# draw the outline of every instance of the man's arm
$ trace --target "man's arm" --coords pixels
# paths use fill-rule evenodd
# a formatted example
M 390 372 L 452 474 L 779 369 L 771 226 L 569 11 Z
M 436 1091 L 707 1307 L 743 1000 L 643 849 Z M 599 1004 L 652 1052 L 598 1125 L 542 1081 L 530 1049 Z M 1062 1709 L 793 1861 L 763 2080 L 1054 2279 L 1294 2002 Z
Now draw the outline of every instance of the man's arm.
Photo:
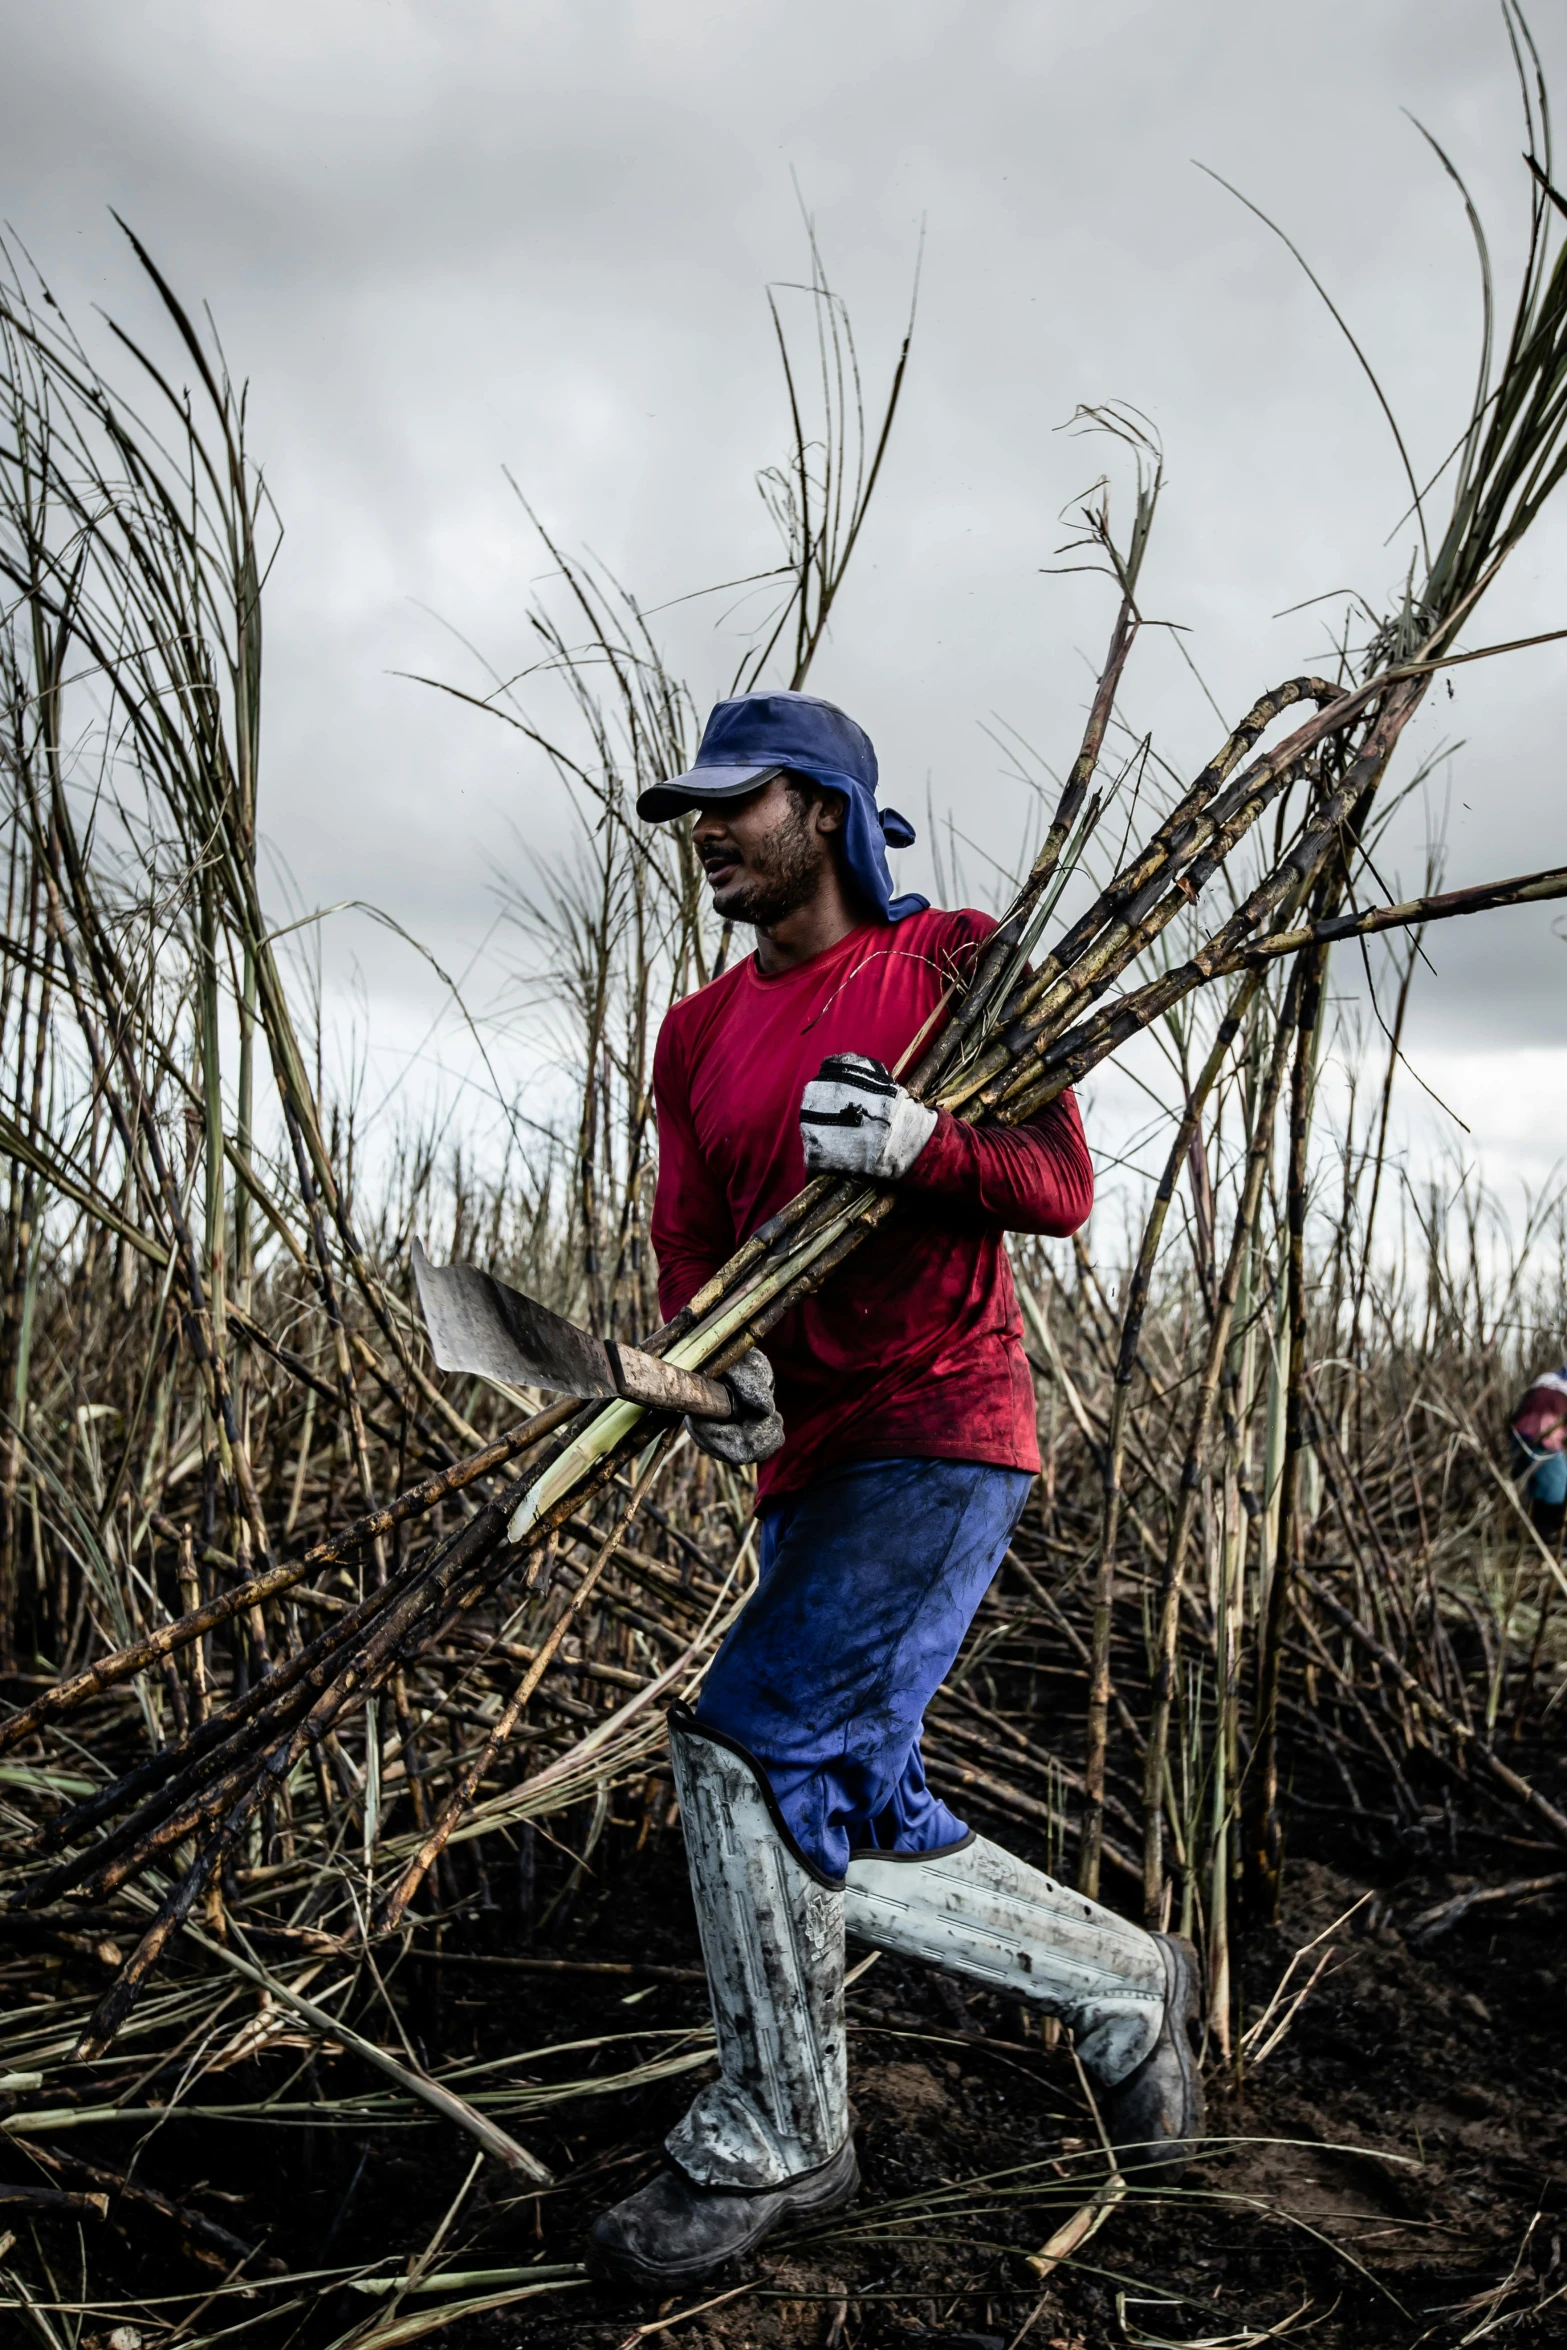
M 973 1127 L 917 1100 L 876 1059 L 858 1052 L 829 1056 L 804 1090 L 800 1115 L 802 1144 L 808 1172 L 866 1178 L 963 1206 L 1010 1230 L 1063 1236 L 1078 1230 L 1093 1205 L 1093 1172 L 1074 1098 L 1069 1090 L 1033 1120 L 1015 1127 Z
M 1066 1237 L 1086 1222 L 1094 1197 L 1093 1169 L 1074 1095 L 1069 1090 L 1032 1120 L 1014 1127 L 973 1127 L 939 1111 L 934 1129 L 900 1186 L 919 1196 L 950 1201 L 986 1216 L 1011 1231 Z

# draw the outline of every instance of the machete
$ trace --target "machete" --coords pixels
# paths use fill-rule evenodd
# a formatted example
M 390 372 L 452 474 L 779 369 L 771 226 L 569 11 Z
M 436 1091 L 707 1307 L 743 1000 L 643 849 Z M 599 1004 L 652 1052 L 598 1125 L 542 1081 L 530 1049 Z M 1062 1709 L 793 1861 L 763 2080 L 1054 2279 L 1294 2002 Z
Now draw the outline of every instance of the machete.
M 535 1385 L 573 1396 L 631 1401 L 652 1410 L 725 1421 L 734 1415 L 730 1391 L 719 1382 L 669 1364 L 627 1344 L 598 1339 L 493 1276 L 469 1264 L 433 1265 L 416 1236 L 410 1249 L 419 1298 L 437 1365 L 442 1371 L 475 1374 L 513 1386 Z

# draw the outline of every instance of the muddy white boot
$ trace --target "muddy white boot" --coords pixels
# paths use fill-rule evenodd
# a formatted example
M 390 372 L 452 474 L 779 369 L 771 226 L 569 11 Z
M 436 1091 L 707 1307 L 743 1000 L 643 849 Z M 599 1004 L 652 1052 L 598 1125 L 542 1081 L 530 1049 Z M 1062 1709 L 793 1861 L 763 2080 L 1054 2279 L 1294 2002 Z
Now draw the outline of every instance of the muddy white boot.
M 1109 2137 L 1131 2179 L 1156 2171 L 1164 2181 L 1192 2157 L 1205 2122 L 1202 2081 L 1190 2035 L 1200 2009 L 1195 1957 L 1186 1941 L 1146 1931 L 1068 1889 L 981 1837 L 973 1836 L 960 1846 L 926 1855 L 857 1854 L 850 1863 L 845 1898 L 846 1931 L 857 1940 L 930 1963 L 1031 2002 L 1065 2023 L 1096 2093 Z
M 705 2274 L 755 2244 L 787 2215 L 833 2208 L 853 2197 L 859 2177 L 849 2132 L 843 2018 L 844 1894 L 810 1869 L 779 1829 L 763 1774 L 742 1750 L 702 1727 L 684 1707 L 670 1713 L 671 1754 L 714 2019 L 720 2071 L 665 2141 L 675 2167 L 598 2219 L 590 2233 L 598 2258 L 646 2282 L 687 2280 Z

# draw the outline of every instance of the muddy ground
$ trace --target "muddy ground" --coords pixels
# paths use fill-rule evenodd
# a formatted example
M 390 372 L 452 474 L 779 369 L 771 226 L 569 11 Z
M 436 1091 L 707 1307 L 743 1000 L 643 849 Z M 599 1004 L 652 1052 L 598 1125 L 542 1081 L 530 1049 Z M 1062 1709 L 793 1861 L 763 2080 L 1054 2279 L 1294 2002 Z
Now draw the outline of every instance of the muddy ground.
M 1428 1939 L 1415 1921 L 1468 1892 L 1554 1874 L 1561 1856 L 1519 1834 L 1442 1826 L 1444 1849 L 1398 1850 L 1325 1815 L 1296 1819 L 1280 1925 L 1251 1933 L 1243 1950 L 1248 2016 L 1260 2015 L 1296 1951 L 1361 1904 L 1295 1976 L 1333 1955 L 1278 2045 L 1239 2079 L 1215 2063 L 1209 2097 L 1214 2150 L 1178 2193 L 1129 2197 L 1043 2285 L 1026 2261 L 1082 2206 L 1103 2174 L 1068 2049 L 1044 2045 L 1037 2020 L 1017 2006 L 882 1956 L 849 1992 L 853 2085 L 865 2191 L 854 2210 L 766 2248 L 741 2271 L 664 2303 L 578 2279 L 439 2333 L 449 2350 L 596 2349 L 661 2339 L 684 2345 L 1037 2345 L 1037 2350 L 1299 2338 L 1327 2350 L 1363 2345 L 1567 2343 L 1566 1975 L 1563 1887 L 1472 1905 Z M 493 1910 L 447 1932 L 441 1956 L 409 1962 L 397 1982 L 412 2045 L 430 2057 L 517 2055 L 516 2078 L 588 2083 L 679 2059 L 682 2030 L 704 2019 L 696 1940 L 676 1832 L 637 1835 L 612 1825 L 567 1901 L 565 1855 L 539 1841 L 530 1929 L 502 1886 Z M 149 2149 L 138 2176 L 267 2241 L 292 2271 L 365 2259 L 395 2269 L 424 2247 L 470 2167 L 472 2144 L 442 2125 L 378 2132 L 189 2125 Z M 686 2068 L 510 2121 L 557 2175 L 551 2192 L 514 2197 L 492 2165 L 475 2182 L 436 2264 L 444 2273 L 579 2263 L 592 2214 L 646 2177 L 700 2073 Z M 347 2290 L 314 2293 L 265 2339 L 337 2342 L 373 2311 Z M 189 2288 L 188 2252 L 143 2219 L 121 2247 L 141 2290 Z M 406 2302 L 403 2315 L 434 2317 L 427 2299 Z M 344 2058 L 317 2077 L 347 2085 Z

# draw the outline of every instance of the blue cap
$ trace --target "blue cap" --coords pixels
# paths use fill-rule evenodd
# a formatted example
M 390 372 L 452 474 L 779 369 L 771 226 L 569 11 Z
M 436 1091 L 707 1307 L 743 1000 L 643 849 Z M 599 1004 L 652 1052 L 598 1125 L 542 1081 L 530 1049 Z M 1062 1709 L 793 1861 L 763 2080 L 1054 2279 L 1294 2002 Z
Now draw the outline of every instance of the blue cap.
M 842 711 L 827 701 L 791 690 L 749 693 L 717 704 L 710 714 L 692 770 L 642 791 L 637 810 L 645 820 L 661 821 L 703 805 L 743 797 L 786 770 L 843 794 L 847 803 L 842 838 L 845 869 L 884 921 L 897 922 L 929 905 L 919 894 L 894 895 L 885 849 L 910 845 L 915 828 L 899 812 L 877 806 L 878 763 L 869 736 Z

